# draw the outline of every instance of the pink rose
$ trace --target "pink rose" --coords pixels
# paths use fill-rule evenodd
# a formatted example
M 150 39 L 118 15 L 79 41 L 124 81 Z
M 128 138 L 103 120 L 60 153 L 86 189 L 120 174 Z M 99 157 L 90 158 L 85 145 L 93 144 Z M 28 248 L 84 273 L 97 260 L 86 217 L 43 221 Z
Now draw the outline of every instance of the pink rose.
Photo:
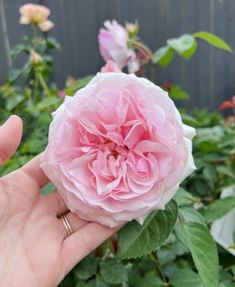
M 71 211 L 78 213 L 81 218 L 98 222 L 112 228 L 135 218 L 140 224 L 152 210 L 163 209 L 168 201 L 173 197 L 183 179 L 192 172 L 195 168 L 191 152 L 192 146 L 191 140 L 195 133 L 194 129 L 183 124 L 179 113 L 166 92 L 146 79 L 122 73 L 98 73 L 86 87 L 78 91 L 74 97 L 66 97 L 65 101 L 53 115 L 53 120 L 50 126 L 49 135 L 49 142 L 42 160 L 42 168 L 61 194 Z
M 43 59 L 40 54 L 39 54 L 34 50 L 32 49 L 30 52 L 30 59 L 31 63 L 36 64 L 42 63 L 43 61 Z
M 35 4 L 26 4 L 22 6 L 21 6 L 19 10 L 20 14 L 21 14 L 20 23 L 23 24 L 27 25 L 28 24 L 33 24 L 38 26 L 40 30 L 45 31 L 47 31 L 51 29 L 54 25 L 48 18 L 50 14 L 50 9 L 44 6 Z
M 103 73 L 114 72 L 118 73 L 122 72 L 119 68 L 116 63 L 111 60 L 108 60 L 106 64 L 101 68 L 101 72 Z
M 105 21 L 104 25 L 106 29 L 101 28 L 98 36 L 99 46 L 100 52 L 105 61 L 112 60 L 118 65 L 120 69 L 122 69 L 131 62 L 135 61 L 135 65 L 130 67 L 133 68 L 129 72 L 133 73 L 139 70 L 139 65 L 136 65 L 137 61 L 136 55 L 133 49 L 128 47 L 128 34 L 124 27 L 118 24 L 116 20 L 111 21 Z

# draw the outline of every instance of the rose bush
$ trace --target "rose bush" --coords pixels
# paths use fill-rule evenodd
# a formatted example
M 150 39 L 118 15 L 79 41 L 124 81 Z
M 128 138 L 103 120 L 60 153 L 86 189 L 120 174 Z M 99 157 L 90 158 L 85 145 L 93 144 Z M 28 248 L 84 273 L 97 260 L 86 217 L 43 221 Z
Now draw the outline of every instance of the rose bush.
M 194 129 L 182 124 L 181 117 L 167 93 L 146 79 L 121 73 L 100 73 L 83 89 L 78 91 L 73 98 L 67 97 L 64 103 L 53 115 L 53 119 L 49 133 L 49 143 L 42 161 L 42 167 L 49 178 L 56 186 L 71 210 L 78 213 L 81 218 L 98 222 L 113 227 L 134 219 L 141 223 L 152 210 L 164 209 L 165 205 L 172 197 L 179 187 L 182 180 L 194 170 L 194 164 L 191 152 L 191 140 L 194 135 Z

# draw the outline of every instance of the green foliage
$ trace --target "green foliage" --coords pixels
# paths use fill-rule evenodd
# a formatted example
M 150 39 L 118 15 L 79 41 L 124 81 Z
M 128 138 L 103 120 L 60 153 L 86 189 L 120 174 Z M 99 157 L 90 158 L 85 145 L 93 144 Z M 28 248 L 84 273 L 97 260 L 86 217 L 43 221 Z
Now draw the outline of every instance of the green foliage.
M 223 40 L 217 36 L 211 33 L 204 31 L 200 31 L 198 32 L 193 34 L 194 38 L 198 38 L 203 40 L 212 45 L 220 49 L 222 49 L 228 52 L 232 52 L 232 50 L 230 46 Z
M 183 220 L 185 222 L 196 222 L 201 224 L 205 226 L 206 226 L 206 222 L 203 216 L 192 206 L 184 206 L 180 208 L 179 212 L 180 216 Z
M 178 205 L 179 206 L 189 205 L 194 203 L 195 202 L 196 202 L 201 199 L 198 199 L 191 194 L 187 191 L 184 188 L 180 187 L 174 197 L 174 199 Z
M 174 54 L 173 50 L 172 48 L 168 46 L 164 46 L 164 47 L 158 49 L 154 54 L 152 60 L 154 64 L 158 64 L 163 67 L 165 67 L 169 65 L 173 58 Z
M 177 217 L 177 206 L 175 202 L 171 200 L 166 206 L 165 211 L 160 211 L 152 212 L 146 219 L 142 225 L 138 224 L 135 220 L 125 225 L 118 233 L 118 238 L 119 246 L 118 255 L 123 259 L 134 258 L 143 256 L 148 254 L 164 243 L 168 237 L 176 221 Z
M 219 49 L 224 50 L 228 52 L 232 52 L 231 47 L 223 40 L 217 36 L 211 33 L 204 31 L 200 31 L 193 34 L 184 34 L 177 38 L 169 39 L 166 41 L 166 45 L 158 49 L 153 53 L 152 60 L 153 64 L 158 64 L 162 67 L 167 67 L 172 61 L 175 53 L 188 60 L 194 55 L 196 51 L 198 46 L 197 39 L 200 39 L 205 41 L 209 44 Z
M 180 38 L 171 39 L 167 40 L 167 43 L 169 47 L 170 47 L 181 56 L 187 59 L 191 58 L 191 57 L 195 52 L 197 48 L 197 43 L 194 38 L 194 37 L 188 34 L 186 34 L 179 37 Z
M 172 277 L 171 278 L 171 284 L 176 287 L 203 287 L 201 280 L 198 274 L 197 274 L 193 271 L 189 269 L 181 269 L 174 273 Z
M 77 277 L 80 279 L 85 280 L 90 278 L 97 273 L 98 263 L 96 259 L 91 257 L 92 256 L 88 256 L 82 260 L 76 267 L 74 272 L 76 277 Z
M 216 220 L 222 217 L 230 211 L 235 208 L 235 197 L 224 197 L 226 198 L 218 199 L 214 201 L 208 205 L 200 209 L 200 211 L 203 216 L 208 223 L 211 223 Z
M 89 75 L 85 77 L 77 80 L 76 79 L 75 83 L 70 84 L 70 83 L 67 84 L 65 90 L 65 94 L 69 96 L 73 96 L 77 90 L 81 89 L 89 83 L 90 81 L 94 76 L 93 75 Z
M 118 261 L 115 259 L 110 258 L 110 259 L 100 263 L 100 273 L 104 281 L 111 284 L 120 284 L 127 281 L 127 271 L 125 267 L 121 261 Z
M 173 84 L 171 87 L 170 91 L 169 92 L 169 96 L 173 99 L 178 99 L 185 100 L 190 98 L 189 94 L 185 91 L 178 85 Z
M 203 225 L 197 222 L 184 222 L 180 224 L 180 229 L 181 235 L 186 243 L 192 254 L 193 259 L 198 271 L 203 283 L 205 287 L 213 287 L 218 286 L 219 268 L 218 258 L 216 245 L 208 229 Z

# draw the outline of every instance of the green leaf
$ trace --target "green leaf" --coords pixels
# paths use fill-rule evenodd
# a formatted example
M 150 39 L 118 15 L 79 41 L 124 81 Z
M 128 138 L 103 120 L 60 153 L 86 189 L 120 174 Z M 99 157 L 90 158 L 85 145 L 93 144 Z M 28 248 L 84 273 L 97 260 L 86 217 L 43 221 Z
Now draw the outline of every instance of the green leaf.
M 174 53 L 173 49 L 168 46 L 164 46 L 157 50 L 156 51 L 154 54 L 152 59 L 153 63 L 158 64 L 163 67 L 164 67 L 168 66 L 171 62 L 173 58 L 174 54 Z
M 77 90 L 78 90 L 84 87 L 91 81 L 94 76 L 92 75 L 88 75 L 83 78 L 79 79 L 73 84 L 71 84 L 67 85 L 65 91 L 66 95 L 71 96 L 73 96 Z
M 222 217 L 229 212 L 234 208 L 235 208 L 235 197 L 226 197 L 224 198 L 223 198 L 216 200 L 207 206 L 199 210 L 200 212 L 204 217 L 208 223 L 211 223 L 216 220 Z
M 167 247 L 162 246 L 162 247 L 159 248 L 159 250 L 157 250 L 157 256 L 159 261 L 161 265 L 170 264 L 168 263 L 174 262 L 175 258 L 176 258 L 176 254 L 173 252 L 172 252 L 171 248 L 167 246 Z
M 176 193 L 173 199 L 177 202 L 178 206 L 180 206 L 192 204 L 198 200 L 187 191 L 181 187 L 180 187 Z
M 174 99 L 188 99 L 190 98 L 189 94 L 182 89 L 179 85 L 174 85 L 176 84 L 172 85 L 171 89 L 169 93 L 170 97 Z
M 118 259 L 107 259 L 109 260 L 103 261 L 100 264 L 100 272 L 102 277 L 105 282 L 112 284 L 119 284 L 124 282 L 127 281 L 127 271 L 124 265 L 119 261 L 116 260 Z
M 175 272 L 174 273 L 170 280 L 171 284 L 175 287 L 203 287 L 201 280 L 198 274 L 193 271 L 189 269 L 180 269 Z
M 208 229 L 203 225 L 199 223 L 195 222 L 188 222 L 181 224 L 180 223 L 181 235 L 185 240 L 192 254 L 193 259 L 198 271 L 202 281 L 205 287 L 217 287 L 218 285 L 219 271 L 219 267 L 217 250 L 216 245 Z
M 188 34 L 185 34 L 177 38 L 167 40 L 167 44 L 180 55 L 185 58 L 188 59 L 194 54 L 197 48 L 197 43 L 192 35 Z
M 75 271 L 74 271 L 76 276 L 80 279 L 85 280 L 91 278 L 95 273 L 96 275 L 97 267 L 98 267 L 96 259 L 90 256 L 87 256 L 76 266 Z
M 142 286 L 150 287 L 162 287 L 164 286 L 164 282 L 158 277 L 155 270 L 151 270 L 153 271 L 149 271 L 144 277 L 140 278 L 138 282 L 137 281 L 135 287 L 144 287 Z
M 139 224 L 134 220 L 123 227 L 118 233 L 119 242 L 118 255 L 123 259 L 140 257 L 148 254 L 164 243 L 168 237 L 171 231 L 175 224 L 177 217 L 177 207 L 176 203 L 172 199 L 166 206 L 164 211 L 156 211 L 151 213 L 146 219 L 142 225 Z
M 47 108 L 52 107 L 56 108 L 61 102 L 61 98 L 57 97 L 49 97 L 44 99 L 38 104 L 37 105 L 37 109 L 40 110 L 38 111 L 43 110 Z
M 235 176 L 230 166 L 224 165 L 219 166 L 217 167 L 217 171 L 222 174 L 228 176 L 232 178 L 234 178 Z
M 23 71 L 20 69 L 14 69 L 10 71 L 9 77 L 9 81 L 12 83 L 14 82 L 22 75 Z
M 211 33 L 204 31 L 200 31 L 193 34 L 194 37 L 197 38 L 201 39 L 214 46 L 220 49 L 222 49 L 228 51 L 228 52 L 232 52 L 232 50 L 231 48 L 224 40 L 217 36 L 212 33 Z
M 93 279 L 88 282 L 84 285 L 84 287 L 110 287 L 110 285 L 106 283 L 101 279 L 99 278 L 95 278 L 97 279 Z M 83 287 L 83 284 L 82 286 Z
M 21 52 L 26 51 L 27 51 L 27 50 L 26 46 L 22 44 L 19 44 L 15 46 L 11 49 L 10 53 L 13 60 L 17 59 L 16 58 Z
M 19 104 L 23 102 L 25 98 L 24 99 L 24 95 L 20 94 L 17 94 L 13 97 L 9 98 L 6 105 L 6 109 L 9 111 L 11 111 L 16 108 Z
M 215 182 L 216 178 L 216 168 L 214 164 L 205 164 L 204 162 L 203 175 L 208 181 L 212 183 Z
M 193 207 L 185 206 L 179 209 L 179 213 L 182 217 L 185 223 L 186 222 L 197 222 L 205 226 L 206 226 L 206 223 L 202 215 L 196 210 Z
M 52 48 L 60 49 L 61 47 L 57 40 L 53 38 L 50 37 L 46 39 L 47 48 L 51 49 Z

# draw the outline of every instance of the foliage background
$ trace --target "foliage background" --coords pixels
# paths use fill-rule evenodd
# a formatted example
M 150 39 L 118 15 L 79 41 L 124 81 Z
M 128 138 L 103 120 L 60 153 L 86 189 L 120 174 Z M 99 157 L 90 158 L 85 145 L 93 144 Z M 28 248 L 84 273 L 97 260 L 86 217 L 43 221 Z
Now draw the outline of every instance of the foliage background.
M 53 78 L 57 85 L 62 89 L 66 78 L 69 74 L 75 77 L 82 77 L 88 74 L 94 74 L 104 64 L 98 52 L 97 37 L 98 30 L 106 19 L 116 19 L 121 23 L 138 19 L 141 27 L 140 34 L 143 41 L 149 45 L 152 49 L 163 46 L 168 38 L 177 37 L 183 33 L 193 33 L 200 30 L 212 32 L 221 37 L 233 47 L 235 47 L 234 27 L 235 21 L 235 0 L 196 0 L 192 1 L 184 0 L 150 0 L 146 1 L 138 0 L 68 0 L 35 0 L 31 2 L 47 5 L 52 11 L 51 18 L 57 28 L 45 36 L 53 36 L 58 39 L 62 47 L 61 51 L 53 52 L 55 62 L 53 74 Z M 222 101 L 228 98 L 234 93 L 235 87 L 234 75 L 235 71 L 235 57 L 212 48 L 200 41 L 198 52 L 190 61 L 183 61 L 179 58 L 175 58 L 173 64 L 167 69 L 159 68 L 156 78 L 157 82 L 171 81 L 179 84 L 192 96 L 189 101 L 176 103 L 187 108 L 198 107 L 205 107 L 211 109 L 217 108 Z M 19 6 L 27 2 L 26 0 L 3 0 L 5 6 L 10 42 L 12 46 L 19 42 L 22 34 L 30 34 L 30 28 L 18 25 L 19 15 L 18 10 Z M 2 40 L 0 43 L 0 83 L 4 81 L 7 71 Z M 19 67 L 25 59 L 19 60 Z M 0 39 L 2 39 L 2 32 L 0 28 Z

